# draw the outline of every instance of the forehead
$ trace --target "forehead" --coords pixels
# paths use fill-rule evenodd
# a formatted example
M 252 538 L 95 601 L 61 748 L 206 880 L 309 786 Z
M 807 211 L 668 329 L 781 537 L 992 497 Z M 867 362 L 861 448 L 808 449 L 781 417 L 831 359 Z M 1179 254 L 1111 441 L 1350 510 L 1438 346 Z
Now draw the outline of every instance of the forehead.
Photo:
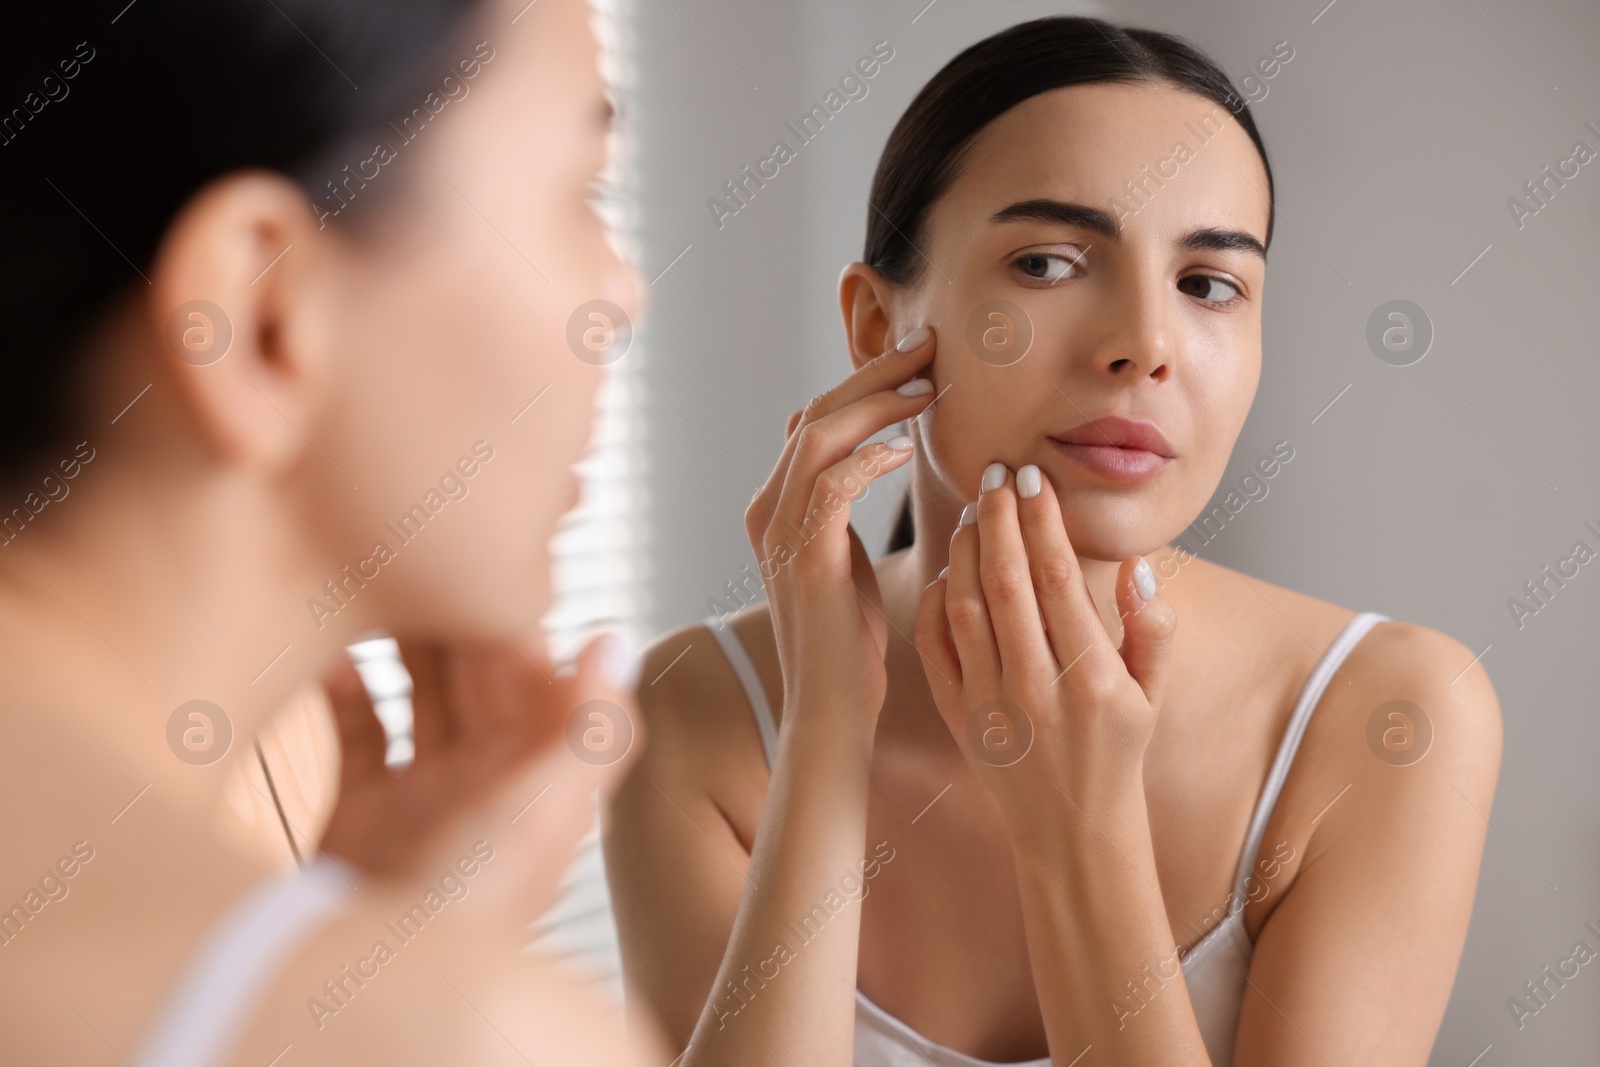
M 1254 144 L 1228 108 L 1196 93 L 1145 83 L 1099 83 L 1052 90 L 1030 98 L 995 119 L 975 137 L 946 198 L 961 218 L 986 217 L 1007 204 L 1048 197 L 1098 207 L 1114 218 L 1121 217 L 1126 231 L 1176 232 L 1199 226 L 1221 226 L 1246 230 L 1264 243 L 1269 212 L 1266 171 Z

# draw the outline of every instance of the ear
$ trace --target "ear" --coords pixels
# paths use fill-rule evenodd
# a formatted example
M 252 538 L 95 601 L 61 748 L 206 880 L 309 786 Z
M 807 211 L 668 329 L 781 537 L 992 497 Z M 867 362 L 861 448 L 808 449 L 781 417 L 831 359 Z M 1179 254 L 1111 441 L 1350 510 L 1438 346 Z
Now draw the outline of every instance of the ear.
M 285 176 L 263 171 L 243 171 L 220 178 L 193 195 L 169 225 L 152 265 L 148 323 L 159 348 L 158 361 L 196 432 L 224 461 L 271 469 L 288 466 L 311 445 L 308 437 L 328 381 L 326 321 L 319 316 L 315 264 L 330 251 L 333 234 L 318 230 L 305 194 Z
M 887 350 L 900 338 L 893 334 L 895 289 L 880 273 L 865 263 L 855 262 L 844 267 L 839 280 L 839 298 L 847 342 L 853 367 L 858 369 Z

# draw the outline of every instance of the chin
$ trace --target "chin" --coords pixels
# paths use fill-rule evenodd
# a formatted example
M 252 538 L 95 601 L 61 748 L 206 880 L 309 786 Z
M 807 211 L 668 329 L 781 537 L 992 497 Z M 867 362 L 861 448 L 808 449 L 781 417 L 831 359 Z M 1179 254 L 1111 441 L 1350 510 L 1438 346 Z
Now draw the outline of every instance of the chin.
M 1134 500 L 1101 500 L 1083 505 L 1073 498 L 1063 498 L 1062 505 L 1067 535 L 1075 554 L 1081 558 L 1117 562 L 1131 555 L 1145 555 L 1168 544 L 1171 538 L 1167 533 L 1170 523 L 1156 521 L 1149 506 Z

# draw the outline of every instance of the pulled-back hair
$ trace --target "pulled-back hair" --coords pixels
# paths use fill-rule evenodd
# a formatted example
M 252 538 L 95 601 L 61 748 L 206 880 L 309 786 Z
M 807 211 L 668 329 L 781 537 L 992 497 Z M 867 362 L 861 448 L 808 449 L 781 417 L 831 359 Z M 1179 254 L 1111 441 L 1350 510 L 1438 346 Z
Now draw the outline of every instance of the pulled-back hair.
M 122 297 L 147 285 L 149 266 L 167 226 L 187 200 L 211 180 L 241 168 L 266 168 L 290 176 L 318 203 L 332 199 L 325 183 L 345 178 L 342 168 L 367 157 L 388 128 L 452 71 L 440 49 L 457 38 L 477 0 L 51 0 L 10 11 L 0 46 L 0 325 L 5 332 L 0 386 L 0 484 L 11 483 L 74 436 L 75 403 L 86 339 Z M 332 223 L 349 227 L 402 183 L 395 178 L 350 203 Z

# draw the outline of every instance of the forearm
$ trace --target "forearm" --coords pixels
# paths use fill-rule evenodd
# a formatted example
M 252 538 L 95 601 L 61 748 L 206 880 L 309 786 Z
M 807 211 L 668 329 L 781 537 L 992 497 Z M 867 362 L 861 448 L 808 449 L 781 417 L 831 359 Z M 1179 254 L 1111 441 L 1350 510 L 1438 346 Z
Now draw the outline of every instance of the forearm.
M 852 1053 L 855 979 L 861 910 L 841 880 L 860 890 L 866 831 L 866 812 L 874 720 L 856 715 L 834 714 L 830 708 L 790 708 L 782 733 L 743 892 L 722 965 L 683 1062 L 685 1067 L 721 1064 L 807 1065 L 849 1065 Z
M 1065 1065 L 1091 1045 L 1098 1064 L 1210 1066 L 1176 954 L 1156 871 L 1142 781 L 1136 778 L 1097 790 L 1053 791 L 1047 821 L 1012 839 L 1034 977 L 1054 1062 Z

